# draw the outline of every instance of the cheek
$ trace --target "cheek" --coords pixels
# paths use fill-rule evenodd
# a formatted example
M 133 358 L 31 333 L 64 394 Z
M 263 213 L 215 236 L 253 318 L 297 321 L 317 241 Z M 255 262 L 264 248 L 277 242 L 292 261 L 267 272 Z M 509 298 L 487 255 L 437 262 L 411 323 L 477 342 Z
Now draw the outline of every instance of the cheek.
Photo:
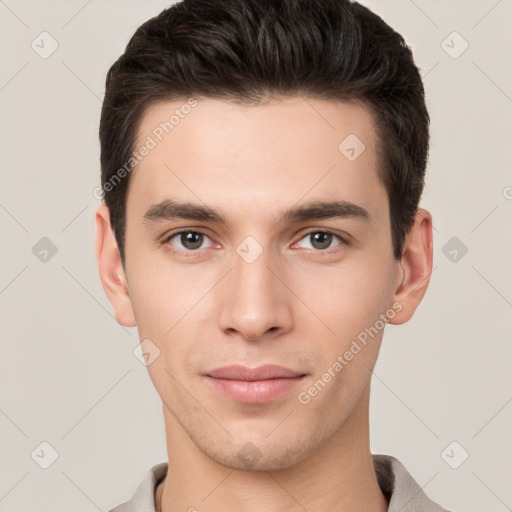
M 211 277 L 207 272 L 194 270 L 194 265 L 182 265 L 170 262 L 162 250 L 152 252 L 133 254 L 130 263 L 130 267 L 127 267 L 130 297 L 137 321 L 137 325 L 141 335 L 148 337 L 164 338 L 178 325 L 187 320 L 199 301 L 211 287 Z
M 317 318 L 309 311 L 305 314 L 299 316 L 301 323 L 297 327 L 298 332 L 302 332 L 304 341 L 308 338 L 315 340 L 314 350 L 319 359 L 315 371 L 315 378 L 320 380 L 317 387 L 322 390 L 320 402 L 326 400 L 339 405 L 353 403 L 367 386 L 378 355 L 382 338 L 386 323 L 379 316 L 386 314 L 392 291 L 392 274 L 390 261 L 377 264 L 362 260 L 356 264 L 344 264 L 325 272 L 325 268 L 309 274 L 308 278 L 303 280 L 298 292 L 311 311 L 316 312 Z
M 294 289 L 304 304 L 311 311 L 304 318 L 305 323 L 310 323 L 314 312 L 319 321 L 314 324 L 315 329 L 323 325 L 325 332 L 331 340 L 335 339 L 342 344 L 354 337 L 361 331 L 373 325 L 380 315 L 386 312 L 393 290 L 393 277 L 391 261 L 380 262 L 370 261 L 354 261 L 332 266 L 311 266 L 307 269 L 295 268 L 295 282 Z
M 138 259 L 133 258 L 130 276 L 130 296 L 137 323 L 137 327 L 141 341 L 147 339 L 156 345 L 159 351 L 159 357 L 147 369 L 156 388 L 164 393 L 177 385 L 173 380 L 169 381 L 170 374 L 180 382 L 184 381 L 197 373 L 196 362 L 202 341 L 209 338 L 205 333 L 212 332 L 212 322 L 211 299 L 208 295 L 216 281 L 216 276 L 206 267 L 200 272 L 191 265 L 171 264 L 166 256 L 145 254 Z
M 129 280 L 130 284 L 129 291 L 131 303 L 133 308 L 137 323 L 137 327 L 141 338 L 159 338 L 165 330 L 170 329 L 172 320 L 171 311 L 167 302 L 169 299 L 163 292 L 162 281 L 156 269 L 148 266 L 148 270 L 143 270 L 133 271 L 129 276 Z

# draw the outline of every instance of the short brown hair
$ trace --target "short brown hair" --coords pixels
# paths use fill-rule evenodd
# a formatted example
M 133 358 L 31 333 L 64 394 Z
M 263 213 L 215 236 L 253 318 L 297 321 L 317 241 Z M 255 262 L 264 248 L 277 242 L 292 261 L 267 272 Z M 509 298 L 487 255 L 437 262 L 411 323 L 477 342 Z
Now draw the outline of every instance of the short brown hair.
M 126 203 L 130 174 L 107 189 L 106 184 L 130 159 L 142 116 L 152 102 L 197 96 L 220 98 L 242 103 L 257 104 L 272 96 L 300 95 L 329 100 L 358 100 L 369 106 L 375 118 L 379 137 L 380 177 L 387 190 L 390 206 L 391 232 L 394 256 L 398 259 L 401 255 L 405 238 L 413 223 L 423 189 L 429 142 L 429 120 L 422 81 L 411 52 L 402 37 L 366 7 L 348 0 L 185 0 L 171 6 L 139 27 L 129 42 L 124 53 L 108 71 L 100 125 L 102 183 L 105 203 L 110 211 L 111 223 L 124 264 Z

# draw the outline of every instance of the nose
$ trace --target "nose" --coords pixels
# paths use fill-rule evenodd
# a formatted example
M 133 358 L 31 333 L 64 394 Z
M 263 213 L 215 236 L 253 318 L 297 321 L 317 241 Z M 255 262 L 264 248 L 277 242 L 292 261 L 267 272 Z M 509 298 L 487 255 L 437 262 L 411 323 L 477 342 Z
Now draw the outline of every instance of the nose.
M 254 261 L 248 262 L 234 253 L 233 268 L 226 278 L 220 291 L 219 303 L 221 308 L 219 317 L 220 327 L 223 332 L 233 337 L 237 335 L 246 340 L 254 342 L 264 338 L 274 338 L 292 329 L 293 323 L 293 295 L 283 283 L 286 279 L 283 271 L 279 272 L 277 264 L 273 261 L 269 251 L 265 251 Z

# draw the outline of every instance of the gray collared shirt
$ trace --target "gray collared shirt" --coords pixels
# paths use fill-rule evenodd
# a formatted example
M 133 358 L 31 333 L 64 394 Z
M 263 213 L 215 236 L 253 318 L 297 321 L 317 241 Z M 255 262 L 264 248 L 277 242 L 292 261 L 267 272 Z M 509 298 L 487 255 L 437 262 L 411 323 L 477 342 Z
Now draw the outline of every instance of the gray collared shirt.
M 389 500 L 388 512 L 450 512 L 431 501 L 398 459 L 387 455 L 373 454 L 373 460 L 379 485 L 383 493 Z M 161 463 L 152 467 L 147 473 L 130 500 L 114 508 L 109 512 L 155 512 L 155 493 L 157 485 L 166 477 L 168 463 Z

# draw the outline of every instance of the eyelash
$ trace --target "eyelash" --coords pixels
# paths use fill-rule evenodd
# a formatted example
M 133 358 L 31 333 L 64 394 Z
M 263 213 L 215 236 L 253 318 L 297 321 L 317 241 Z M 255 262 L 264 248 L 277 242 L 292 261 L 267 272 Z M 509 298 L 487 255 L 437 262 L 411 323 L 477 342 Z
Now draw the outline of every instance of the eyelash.
M 306 237 L 316 233 L 323 233 L 331 235 L 339 239 L 340 243 L 331 248 L 325 249 L 312 249 L 315 253 L 328 255 L 339 250 L 339 246 L 348 246 L 349 244 L 347 239 L 336 232 L 325 229 L 321 229 L 317 228 L 303 234 L 293 245 L 295 245 Z M 179 235 L 190 233 L 200 234 L 207 238 L 210 238 L 208 234 L 200 229 L 187 229 L 174 232 L 165 237 L 164 242 L 170 246 L 172 251 L 178 253 L 178 252 L 188 254 L 189 258 L 191 256 L 197 255 L 201 249 L 191 250 L 183 250 L 175 248 L 169 245 L 170 240 Z

